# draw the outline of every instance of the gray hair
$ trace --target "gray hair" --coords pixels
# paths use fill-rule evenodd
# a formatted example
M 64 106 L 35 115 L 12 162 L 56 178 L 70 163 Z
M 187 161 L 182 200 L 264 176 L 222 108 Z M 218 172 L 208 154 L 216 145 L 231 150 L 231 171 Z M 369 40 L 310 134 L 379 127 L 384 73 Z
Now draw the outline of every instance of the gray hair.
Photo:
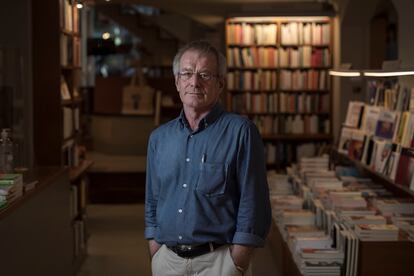
M 219 77 L 225 77 L 227 70 L 226 59 L 224 55 L 208 42 L 203 40 L 195 41 L 190 42 L 179 49 L 179 50 L 175 56 L 173 62 L 173 72 L 176 77 L 179 72 L 180 68 L 180 64 L 181 58 L 185 52 L 190 50 L 194 50 L 200 53 L 205 54 L 211 54 L 216 57 L 218 73 Z

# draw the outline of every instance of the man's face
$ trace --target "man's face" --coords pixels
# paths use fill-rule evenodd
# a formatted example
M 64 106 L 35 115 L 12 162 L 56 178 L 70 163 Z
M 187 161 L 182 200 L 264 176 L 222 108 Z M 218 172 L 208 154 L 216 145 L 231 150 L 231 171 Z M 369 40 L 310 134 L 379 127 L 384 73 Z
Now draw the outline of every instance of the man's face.
M 224 79 L 217 76 L 218 72 L 218 65 L 215 57 L 211 54 L 206 54 L 200 53 L 194 50 L 189 50 L 182 55 L 180 62 L 179 74 L 175 78 L 176 87 L 184 106 L 185 107 L 193 109 L 199 112 L 204 112 L 210 110 L 215 105 L 218 100 L 219 96 L 223 89 L 224 83 Z

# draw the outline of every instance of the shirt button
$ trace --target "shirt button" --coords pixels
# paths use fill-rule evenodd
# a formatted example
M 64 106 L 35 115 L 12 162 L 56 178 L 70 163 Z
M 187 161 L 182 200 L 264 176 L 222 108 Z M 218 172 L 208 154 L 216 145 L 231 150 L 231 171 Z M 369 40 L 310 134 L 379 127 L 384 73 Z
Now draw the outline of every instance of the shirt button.
M 194 135 L 190 135 L 190 138 L 194 137 L 192 136 Z
M 187 186 L 187 184 L 185 183 L 181 186 L 184 188 L 188 187 Z
M 178 212 L 181 213 L 184 211 L 182 209 L 178 209 Z
M 190 160 L 190 158 L 186 158 L 186 162 L 189 162 Z
M 178 236 L 179 240 L 182 240 L 182 236 L 180 236 L 182 235 Z

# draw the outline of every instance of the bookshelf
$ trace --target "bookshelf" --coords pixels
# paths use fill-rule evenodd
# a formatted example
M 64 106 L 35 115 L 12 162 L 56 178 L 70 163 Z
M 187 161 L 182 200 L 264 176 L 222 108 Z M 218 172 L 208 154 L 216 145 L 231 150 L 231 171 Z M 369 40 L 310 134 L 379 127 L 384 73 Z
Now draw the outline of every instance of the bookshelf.
M 395 193 L 405 197 L 414 197 L 413 171 L 414 157 L 413 147 L 414 135 L 414 90 L 406 81 L 397 78 L 398 71 L 391 72 L 383 70 L 374 72 L 382 77 L 369 77 L 367 81 L 367 96 L 365 102 L 355 101 L 349 102 L 346 119 L 342 127 L 339 141 L 333 156 L 338 160 L 353 164 L 362 171 L 377 179 Z M 383 77 L 383 73 L 394 74 L 389 77 Z M 362 71 L 363 76 L 372 71 Z
M 412 77 L 397 78 L 406 74 L 408 70 L 361 70 L 362 76 L 366 77 L 367 87 L 367 96 L 365 102 L 350 102 L 348 108 L 346 119 L 343 124 L 337 149 L 333 149 L 331 156 L 333 164 L 348 165 L 356 168 L 363 175 L 382 185 L 396 197 L 406 199 L 414 199 L 412 164 L 414 163 L 414 159 L 412 143 L 413 139 L 413 123 L 411 117 L 414 110 L 413 91 L 409 84 Z M 414 257 L 414 243 L 409 240 L 407 232 L 400 230 L 398 241 L 359 241 L 358 260 L 358 266 L 357 275 L 411 275 L 414 271 L 414 266 L 412 261 Z M 382 127 L 388 125 L 386 132 L 382 131 Z
M 269 166 L 278 169 L 296 161 L 296 157 L 301 155 L 299 145 L 309 143 L 314 146 L 314 153 L 321 146 L 332 141 L 332 103 L 328 73 L 333 61 L 333 35 L 332 20 L 328 17 L 295 17 L 235 17 L 226 19 L 226 52 L 228 64 L 227 87 L 227 109 L 234 112 L 247 116 L 256 124 L 264 139 L 267 153 L 267 162 Z M 289 151 L 290 160 L 281 160 L 276 157 Z M 283 140 L 283 144 L 278 142 Z
M 80 92 L 81 64 L 80 10 L 76 9 L 76 1 L 70 0 L 47 0 L 32 3 L 32 7 L 33 83 L 33 98 L 34 160 L 35 166 L 53 166 L 68 167 L 70 176 L 68 191 L 72 202 L 71 215 L 68 219 L 72 231 L 73 249 L 73 267 L 75 272 L 86 253 L 86 241 L 87 233 L 85 204 L 86 206 L 87 178 L 86 171 L 91 164 L 84 156 L 83 143 L 83 120 L 82 116 L 84 100 Z

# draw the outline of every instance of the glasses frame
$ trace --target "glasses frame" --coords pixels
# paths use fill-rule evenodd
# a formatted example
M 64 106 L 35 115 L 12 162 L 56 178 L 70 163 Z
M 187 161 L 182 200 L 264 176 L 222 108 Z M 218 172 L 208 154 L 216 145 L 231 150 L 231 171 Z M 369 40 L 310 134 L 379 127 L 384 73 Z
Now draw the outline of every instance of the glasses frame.
M 195 74 L 197 78 L 205 82 L 208 82 L 215 78 L 217 78 L 220 76 L 217 74 L 211 74 L 207 72 L 196 72 L 188 71 L 178 72 L 178 77 L 183 81 L 185 82 L 190 81 L 193 77 Z

